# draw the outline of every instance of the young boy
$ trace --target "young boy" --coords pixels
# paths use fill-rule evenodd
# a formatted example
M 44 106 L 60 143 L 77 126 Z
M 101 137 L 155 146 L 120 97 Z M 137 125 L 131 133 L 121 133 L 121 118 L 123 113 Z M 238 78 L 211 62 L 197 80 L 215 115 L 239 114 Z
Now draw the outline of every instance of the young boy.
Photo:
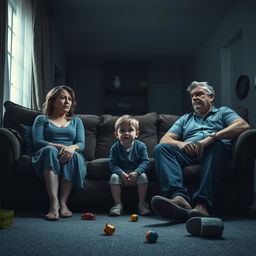
M 121 187 L 123 186 L 138 185 L 138 196 L 139 200 L 138 205 L 138 214 L 145 216 L 151 214 L 148 203 L 145 202 L 148 184 L 147 176 L 145 173 L 149 166 L 149 161 L 146 146 L 142 141 L 135 140 L 139 134 L 139 121 L 128 115 L 123 115 L 116 122 L 114 135 L 119 139 L 111 148 L 110 152 L 109 167 L 112 173 L 110 180 L 111 191 L 115 205 L 110 210 L 109 216 L 121 216 L 123 209 L 121 198 Z

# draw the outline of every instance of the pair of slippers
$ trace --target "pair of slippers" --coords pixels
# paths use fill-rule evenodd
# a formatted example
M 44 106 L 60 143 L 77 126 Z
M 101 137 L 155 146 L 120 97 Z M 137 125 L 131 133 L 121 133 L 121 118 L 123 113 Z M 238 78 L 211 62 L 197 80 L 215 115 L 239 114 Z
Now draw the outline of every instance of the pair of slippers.
M 154 212 L 159 216 L 163 218 L 168 219 L 176 220 L 182 222 L 186 222 L 186 227 L 188 232 L 194 236 L 213 237 L 218 238 L 222 235 L 224 228 L 222 220 L 218 218 L 211 218 L 206 216 L 202 213 L 198 211 L 190 209 L 183 208 L 177 205 L 166 198 L 161 196 L 154 196 L 151 201 L 151 205 Z

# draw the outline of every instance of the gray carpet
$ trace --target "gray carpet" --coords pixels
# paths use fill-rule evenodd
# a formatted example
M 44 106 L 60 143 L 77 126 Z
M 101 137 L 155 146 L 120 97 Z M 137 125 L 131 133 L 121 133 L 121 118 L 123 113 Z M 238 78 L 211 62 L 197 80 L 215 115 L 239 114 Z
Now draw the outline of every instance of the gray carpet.
M 82 256 L 91 255 L 103 256 L 114 255 L 163 255 L 180 256 L 184 255 L 195 256 L 220 256 L 224 255 L 241 256 L 245 255 L 256 256 L 256 219 L 238 219 L 226 218 L 224 221 L 225 228 L 222 239 L 209 239 L 197 237 L 193 237 L 186 231 L 185 224 L 166 221 L 155 217 L 140 217 L 138 222 L 130 222 L 130 216 L 126 215 L 119 217 L 109 217 L 103 214 L 96 214 L 97 219 L 94 221 L 89 221 L 81 220 L 81 214 L 75 213 L 72 218 L 62 219 L 56 222 L 45 221 L 37 215 L 29 216 L 24 215 L 15 217 L 13 226 L 6 229 L 0 230 L 0 256 L 17 256 L 22 255 L 27 256 L 31 255 L 36 256 L 45 255 L 50 256 L 69 255 Z M 149 244 L 145 238 L 145 232 L 152 229 L 156 230 L 159 236 L 156 244 Z M 105 235 L 103 231 L 106 221 L 116 227 L 115 235 L 109 236 Z

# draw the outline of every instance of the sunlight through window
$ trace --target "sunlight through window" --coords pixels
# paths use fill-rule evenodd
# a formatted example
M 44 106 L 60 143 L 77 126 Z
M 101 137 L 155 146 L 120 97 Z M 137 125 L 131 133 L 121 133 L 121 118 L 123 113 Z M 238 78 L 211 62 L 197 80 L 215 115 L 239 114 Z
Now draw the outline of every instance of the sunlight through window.
M 27 0 L 9 0 L 8 3 L 8 59 L 10 94 L 10 100 L 16 103 L 27 107 L 31 107 L 31 96 L 32 98 L 31 88 L 32 76 L 31 78 L 32 66 L 32 32 L 32 22 L 31 7 L 26 4 Z

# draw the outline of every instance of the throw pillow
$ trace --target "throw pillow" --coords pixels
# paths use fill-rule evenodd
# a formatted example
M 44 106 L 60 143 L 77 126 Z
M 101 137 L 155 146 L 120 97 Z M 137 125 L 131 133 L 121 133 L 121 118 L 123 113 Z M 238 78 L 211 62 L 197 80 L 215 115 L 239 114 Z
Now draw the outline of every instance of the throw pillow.
M 18 130 L 20 130 L 20 124 L 23 124 L 32 126 L 35 119 L 39 114 L 42 114 L 42 112 L 37 110 L 33 110 L 14 103 L 10 101 L 7 101 L 4 103 L 5 111 L 3 123 L 3 127 Z
M 33 142 L 32 131 L 32 126 L 28 126 L 23 124 L 20 124 L 20 132 L 24 142 L 24 150 L 25 154 L 32 156 L 34 152 Z

